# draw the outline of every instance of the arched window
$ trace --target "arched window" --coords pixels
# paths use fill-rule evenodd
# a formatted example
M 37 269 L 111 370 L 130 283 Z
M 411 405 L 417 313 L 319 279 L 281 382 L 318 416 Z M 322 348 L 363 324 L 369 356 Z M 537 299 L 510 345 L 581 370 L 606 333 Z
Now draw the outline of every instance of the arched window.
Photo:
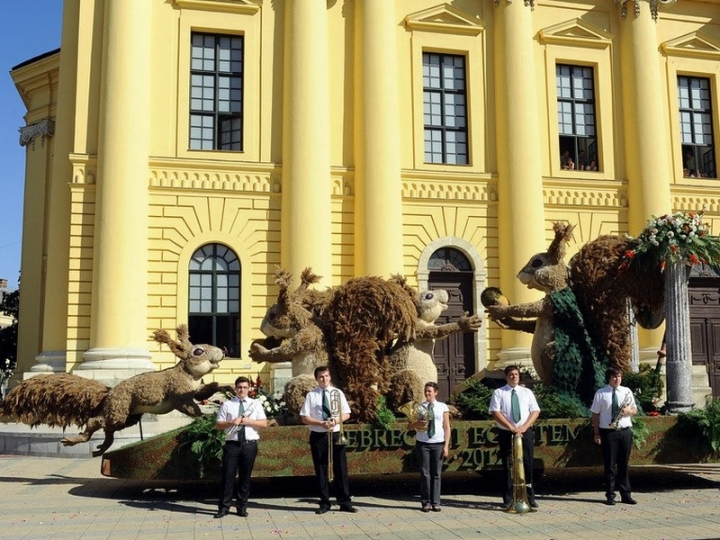
M 236 254 L 229 248 L 220 244 L 208 244 L 198 249 L 192 256 L 189 265 L 189 332 L 193 343 L 207 343 L 226 349 L 226 356 L 239 358 L 240 328 L 240 262 Z
M 428 263 L 428 270 L 432 272 L 472 271 L 473 269 L 469 260 L 461 251 L 451 248 L 440 248 L 432 254 Z

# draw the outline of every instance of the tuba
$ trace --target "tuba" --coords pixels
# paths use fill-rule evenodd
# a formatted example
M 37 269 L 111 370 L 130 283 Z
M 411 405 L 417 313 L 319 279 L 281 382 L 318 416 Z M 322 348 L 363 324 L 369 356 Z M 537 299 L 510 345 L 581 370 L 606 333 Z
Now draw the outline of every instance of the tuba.
M 513 435 L 512 446 L 512 453 L 511 470 L 513 486 L 513 498 L 506 512 L 520 514 L 531 512 L 537 512 L 530 506 L 526 488 L 530 486 L 525 482 L 525 475 L 523 457 L 522 435 L 518 433 Z
M 344 434 L 344 430 L 342 416 L 342 406 L 339 389 L 332 389 L 329 393 L 329 399 L 331 418 L 337 417 L 339 426 L 339 435 L 338 439 L 334 445 L 341 446 L 347 445 L 347 440 Z M 334 478 L 333 436 L 333 429 L 328 429 L 328 445 L 327 449 L 328 455 L 328 461 L 327 474 L 328 482 L 333 482 Z

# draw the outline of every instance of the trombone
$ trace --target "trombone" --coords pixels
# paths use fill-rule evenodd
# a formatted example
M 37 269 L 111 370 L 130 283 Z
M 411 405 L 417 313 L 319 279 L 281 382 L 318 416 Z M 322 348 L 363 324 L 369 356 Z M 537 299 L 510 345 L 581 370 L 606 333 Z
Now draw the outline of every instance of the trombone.
M 347 445 L 347 440 L 344 434 L 344 429 L 342 417 L 342 407 L 340 390 L 332 389 L 329 393 L 330 414 L 332 419 L 337 417 L 339 428 L 339 435 L 338 440 L 334 443 L 337 447 Z M 334 427 L 328 429 L 327 436 L 328 441 L 327 444 L 328 459 L 327 474 L 328 482 L 333 482 L 334 478 L 333 435 Z
M 619 428 L 619 420 L 623 417 L 622 410 L 627 407 L 631 405 L 631 393 L 629 392 L 626 396 L 623 401 L 619 406 L 619 409 L 617 414 L 611 423 L 608 428 L 618 430 Z

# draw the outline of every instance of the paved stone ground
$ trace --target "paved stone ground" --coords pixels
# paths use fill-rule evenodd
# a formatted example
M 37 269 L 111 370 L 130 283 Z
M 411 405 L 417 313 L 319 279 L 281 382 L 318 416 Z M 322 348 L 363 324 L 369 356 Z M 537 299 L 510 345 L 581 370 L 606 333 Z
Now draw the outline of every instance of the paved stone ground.
M 99 459 L 44 458 L 0 455 L 0 539 L 209 539 L 410 539 L 518 539 L 571 540 L 609 539 L 640 540 L 720 539 L 720 465 L 697 465 L 633 468 L 631 474 L 638 506 L 605 507 L 598 470 L 575 470 L 547 471 L 536 483 L 540 508 L 534 514 L 512 515 L 500 510 L 496 493 L 497 478 L 468 473 L 443 476 L 443 512 L 420 513 L 416 475 L 350 478 L 357 515 L 332 511 L 322 516 L 316 516 L 315 484 L 313 478 L 254 479 L 248 519 L 232 514 L 221 520 L 214 520 L 217 485 L 202 483 L 140 482 L 102 477 Z

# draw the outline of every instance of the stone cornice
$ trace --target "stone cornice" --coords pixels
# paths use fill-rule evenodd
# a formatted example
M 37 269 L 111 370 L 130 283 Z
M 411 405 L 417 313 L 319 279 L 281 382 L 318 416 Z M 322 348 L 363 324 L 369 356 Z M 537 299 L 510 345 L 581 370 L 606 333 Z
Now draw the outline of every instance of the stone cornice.
M 404 172 L 402 178 L 402 197 L 406 199 L 432 199 L 445 200 L 492 201 L 497 200 L 496 180 L 487 174 L 477 175 L 439 173 Z
M 193 9 L 198 10 L 231 13 L 247 14 L 252 15 L 258 12 L 262 4 L 262 0 L 173 0 L 173 3 L 182 9 Z
M 442 33 L 468 35 L 478 35 L 483 32 L 485 25 L 483 21 L 461 10 L 447 4 L 441 4 L 441 5 L 408 15 L 405 19 L 405 24 L 408 29 L 416 31 L 421 30 L 437 33 Z
M 30 125 L 20 128 L 19 145 L 24 146 L 32 145 L 34 150 L 36 138 L 40 137 L 42 146 L 44 146 L 45 138 L 53 136 L 55 132 L 55 120 L 50 118 L 45 118 L 45 119 Z
M 628 207 L 626 189 L 617 182 L 610 181 L 604 182 L 591 181 L 585 182 L 559 182 L 547 179 L 543 184 L 543 201 L 546 206 L 571 206 L 617 208 Z

